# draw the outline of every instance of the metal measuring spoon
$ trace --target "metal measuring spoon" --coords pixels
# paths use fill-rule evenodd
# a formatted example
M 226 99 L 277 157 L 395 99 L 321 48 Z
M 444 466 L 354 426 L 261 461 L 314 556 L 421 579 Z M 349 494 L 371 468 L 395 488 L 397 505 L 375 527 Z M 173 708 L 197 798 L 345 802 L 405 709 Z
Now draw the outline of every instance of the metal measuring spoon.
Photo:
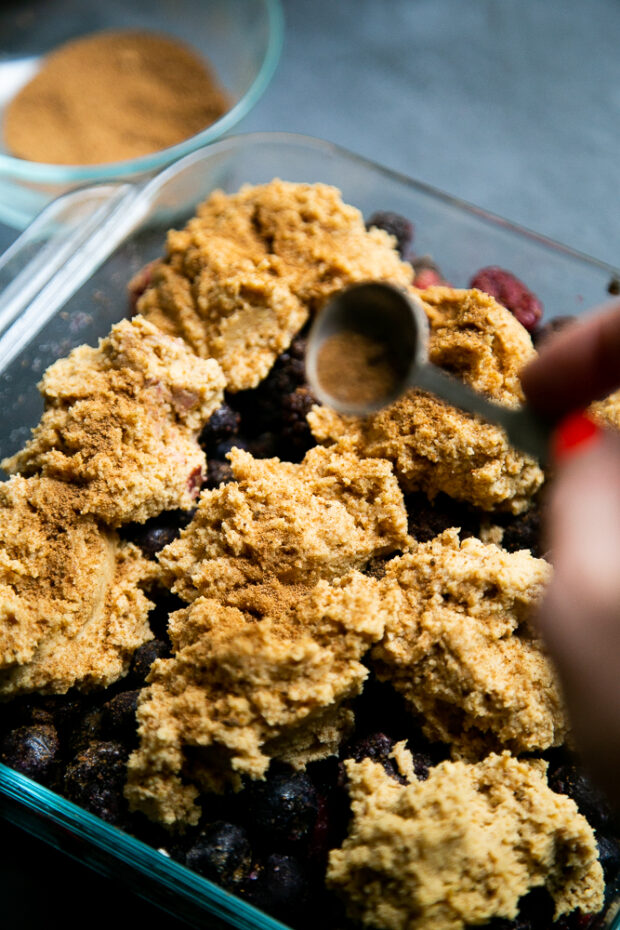
M 548 461 L 551 426 L 526 406 L 513 409 L 494 403 L 428 361 L 429 324 L 422 304 L 419 299 L 390 284 L 373 282 L 355 285 L 335 295 L 318 315 L 311 329 L 306 354 L 307 377 L 317 399 L 341 414 L 364 416 L 392 403 L 409 388 L 416 387 L 430 392 L 460 409 L 480 416 L 504 429 L 511 444 L 544 464 Z M 389 365 L 390 377 L 383 379 L 385 389 L 378 395 L 357 403 L 344 390 L 339 394 L 332 379 L 329 385 L 320 379 L 322 354 L 330 337 L 352 338 L 352 344 L 361 337 L 377 348 L 377 364 Z M 346 374 L 346 366 L 352 359 L 345 356 L 337 388 Z

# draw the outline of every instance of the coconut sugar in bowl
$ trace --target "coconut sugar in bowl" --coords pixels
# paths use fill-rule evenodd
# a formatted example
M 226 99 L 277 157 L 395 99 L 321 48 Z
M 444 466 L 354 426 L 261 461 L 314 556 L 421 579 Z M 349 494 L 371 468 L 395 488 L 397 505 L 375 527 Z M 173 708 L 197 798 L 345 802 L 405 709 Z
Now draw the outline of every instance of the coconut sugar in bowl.
M 0 5 L 0 34 L 3 38 L 0 54 L 0 221 L 16 228 L 25 227 L 52 199 L 74 188 L 98 182 L 139 181 L 198 148 L 216 140 L 240 121 L 254 106 L 270 82 L 280 56 L 283 32 L 281 0 L 177 0 L 172 4 L 161 1 L 135 0 L 127 8 L 83 0 L 59 0 L 43 4 L 27 1 Z M 66 130 L 63 134 L 62 93 L 68 96 Z M 101 121 L 92 120 L 89 107 L 101 114 Z M 98 72 L 92 67 L 95 56 L 102 62 Z M 45 134 L 40 129 L 42 113 L 46 123 Z M 102 122 L 107 107 L 107 126 Z

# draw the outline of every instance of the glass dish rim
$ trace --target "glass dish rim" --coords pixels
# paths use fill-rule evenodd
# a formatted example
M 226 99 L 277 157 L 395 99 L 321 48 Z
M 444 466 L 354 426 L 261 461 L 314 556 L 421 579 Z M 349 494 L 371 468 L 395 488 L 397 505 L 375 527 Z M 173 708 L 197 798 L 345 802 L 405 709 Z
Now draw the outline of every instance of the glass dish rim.
M 266 9 L 268 28 L 268 39 L 262 63 L 252 83 L 241 99 L 219 119 L 202 131 L 176 145 L 133 159 L 87 166 L 40 163 L 14 157 L 0 152 L 0 176 L 38 184 L 63 184 L 79 182 L 94 184 L 100 181 L 108 182 L 141 174 L 156 171 L 219 139 L 248 114 L 261 97 L 270 83 L 280 59 L 284 40 L 284 15 L 281 0 L 261 0 Z
M 265 914 L 235 895 L 228 892 L 124 831 L 116 828 L 46 787 L 0 763 L 0 796 L 14 801 L 59 826 L 68 827 L 73 834 L 135 869 L 147 877 L 156 872 L 157 880 L 189 902 L 197 900 L 191 896 L 199 893 L 205 910 L 208 904 L 224 907 L 226 914 L 216 913 L 235 927 L 248 927 L 247 920 L 252 920 L 257 930 L 287 930 L 286 925 Z M 478 217 L 491 226 L 500 226 L 542 248 L 551 250 L 614 275 L 620 274 L 618 269 L 458 198 L 326 140 L 302 134 L 279 132 L 254 132 L 225 137 L 213 144 L 191 153 L 164 168 L 153 177 L 132 185 L 140 198 L 153 197 L 174 173 L 201 159 L 256 144 L 277 145 L 292 145 L 359 164 L 377 175 L 390 178 L 408 188 L 431 196 L 439 202 Z M 22 825 L 22 829 L 39 836 L 36 832 Z M 74 195 L 64 193 L 59 199 Z

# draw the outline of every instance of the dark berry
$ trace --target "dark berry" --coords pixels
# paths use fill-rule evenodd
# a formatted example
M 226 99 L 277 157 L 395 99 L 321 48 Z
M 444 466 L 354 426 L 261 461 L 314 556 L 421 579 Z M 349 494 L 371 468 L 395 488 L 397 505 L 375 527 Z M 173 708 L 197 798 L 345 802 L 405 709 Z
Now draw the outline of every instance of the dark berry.
M 250 875 L 244 887 L 244 892 L 253 904 L 277 917 L 285 919 L 295 914 L 307 901 L 309 886 L 307 877 L 299 861 L 294 856 L 275 853 L 268 856 L 264 863 L 259 864 Z
M 471 279 L 470 287 L 478 289 L 490 295 L 512 312 L 516 319 L 528 330 L 532 331 L 542 317 L 542 305 L 536 296 L 515 276 L 511 272 L 495 266 L 491 266 L 479 270 Z
M 136 310 L 138 300 L 150 285 L 155 268 L 161 263 L 161 259 L 157 259 L 148 263 L 133 276 L 128 285 L 128 292 L 130 307 L 130 312 L 133 314 Z
M 599 854 L 599 860 L 604 871 L 606 883 L 612 882 L 620 872 L 620 842 L 617 838 L 602 834 L 598 834 L 597 838 L 597 842 Z
M 408 782 L 399 772 L 395 761 L 390 755 L 393 749 L 395 741 L 382 732 L 375 732 L 360 739 L 348 745 L 343 751 L 343 758 L 353 758 L 357 763 L 366 758 L 381 765 L 389 776 L 403 784 Z
M 377 211 L 370 216 L 366 223 L 366 228 L 369 229 L 375 227 L 385 231 L 396 238 L 398 251 L 404 259 L 413 240 L 414 234 L 414 228 L 412 223 L 406 218 L 396 212 L 386 211 Z
M 120 692 L 103 705 L 103 726 L 106 735 L 123 741 L 132 742 L 136 734 L 136 711 L 140 690 L 133 690 Z
M 415 274 L 413 283 L 417 288 L 422 289 L 433 286 L 447 284 L 439 268 L 434 261 L 427 256 L 416 257 L 410 258 L 410 262 L 414 270 Z
M 83 712 L 75 723 L 69 735 L 69 748 L 72 754 L 84 749 L 94 740 L 100 739 L 102 735 L 103 715 L 103 711 L 99 708 L 95 707 Z
M 138 545 L 145 555 L 153 557 L 167 545 L 177 538 L 181 530 L 191 519 L 193 511 L 174 510 L 165 512 L 148 520 L 143 524 L 130 524 L 123 529 L 123 536 Z
M 228 404 L 223 403 L 212 415 L 204 427 L 200 437 L 200 442 L 207 450 L 207 454 L 211 451 L 220 443 L 231 438 L 237 434 L 241 418 L 239 413 L 231 408 Z
M 613 813 L 607 798 L 599 788 L 593 784 L 586 774 L 576 766 L 571 764 L 564 764 L 550 772 L 548 779 L 549 785 L 553 791 L 567 795 L 575 802 L 579 810 L 596 830 L 603 830 L 613 825 Z
M 233 475 L 232 468 L 229 462 L 213 458 L 209 458 L 207 462 L 207 471 L 205 483 L 205 487 L 210 490 L 218 488 L 221 484 L 225 484 L 233 480 Z
M 230 888 L 244 881 L 250 873 L 252 858 L 251 846 L 245 830 L 239 826 L 221 821 L 217 821 L 206 826 L 201 832 L 186 856 L 186 865 L 207 878 Z
M 312 434 L 306 418 L 309 411 L 317 401 L 308 387 L 300 387 L 293 392 L 283 397 L 281 410 L 282 424 L 281 436 L 283 442 L 295 458 L 301 459 L 304 455 L 316 442 Z
M 170 652 L 169 646 L 164 640 L 158 639 L 153 639 L 137 648 L 133 655 L 130 670 L 130 674 L 135 681 L 142 683 L 146 678 L 153 662 L 159 658 L 164 658 L 168 656 Z
M 541 511 L 539 507 L 533 506 L 530 510 L 516 517 L 510 519 L 503 527 L 502 548 L 510 552 L 526 549 L 530 550 L 535 557 L 542 557 L 541 544 Z
M 408 532 L 419 542 L 428 542 L 446 529 L 452 527 L 461 527 L 461 538 L 479 534 L 480 529 L 480 515 L 475 509 L 466 503 L 457 501 L 444 494 L 438 494 L 431 503 L 423 492 L 417 492 L 409 495 L 404 499 L 408 515 Z
M 277 438 L 274 433 L 270 431 L 266 431 L 254 438 L 249 440 L 247 446 L 249 452 L 256 458 L 271 458 L 277 455 Z
M 620 278 L 615 276 L 610 279 L 607 288 L 607 290 L 610 295 L 615 296 L 620 294 Z
M 538 349 L 548 338 L 556 333 L 561 331 L 576 320 L 576 317 L 571 315 L 565 315 L 552 318 L 542 325 L 535 328 L 531 333 L 534 346 Z
M 126 774 L 127 749 L 116 741 L 101 741 L 97 740 L 92 742 L 75 756 L 74 760 L 67 766 L 62 784 L 65 795 L 71 800 L 107 821 L 113 823 L 122 823 L 125 813 L 125 804 L 123 796 L 123 790 Z
M 255 830 L 272 838 L 292 842 L 297 842 L 307 838 L 314 827 L 318 810 L 318 800 L 315 787 L 306 773 L 279 772 L 268 776 L 264 782 L 255 782 L 246 789 L 246 805 L 248 813 L 248 820 Z
M 36 780 L 45 781 L 50 772 L 51 767 L 58 753 L 59 743 L 57 732 L 54 726 L 48 723 L 23 726 L 11 731 L 5 736 L 0 744 L 0 761 L 19 772 Z
M 213 453 L 214 458 L 221 460 L 225 460 L 229 452 L 234 448 L 238 448 L 243 450 L 247 449 L 247 441 L 237 436 L 222 441 L 215 446 Z

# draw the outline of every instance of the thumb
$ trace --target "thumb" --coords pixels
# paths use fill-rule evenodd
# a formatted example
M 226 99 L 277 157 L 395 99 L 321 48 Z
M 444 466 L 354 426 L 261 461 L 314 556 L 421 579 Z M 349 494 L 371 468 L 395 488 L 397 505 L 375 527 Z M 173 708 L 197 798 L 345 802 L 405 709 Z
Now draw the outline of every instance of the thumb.
M 620 437 L 599 432 L 583 448 L 575 451 L 560 466 L 550 497 L 547 530 L 555 574 L 538 613 L 539 627 L 558 669 L 577 742 L 598 779 L 619 797 L 620 755 Z

